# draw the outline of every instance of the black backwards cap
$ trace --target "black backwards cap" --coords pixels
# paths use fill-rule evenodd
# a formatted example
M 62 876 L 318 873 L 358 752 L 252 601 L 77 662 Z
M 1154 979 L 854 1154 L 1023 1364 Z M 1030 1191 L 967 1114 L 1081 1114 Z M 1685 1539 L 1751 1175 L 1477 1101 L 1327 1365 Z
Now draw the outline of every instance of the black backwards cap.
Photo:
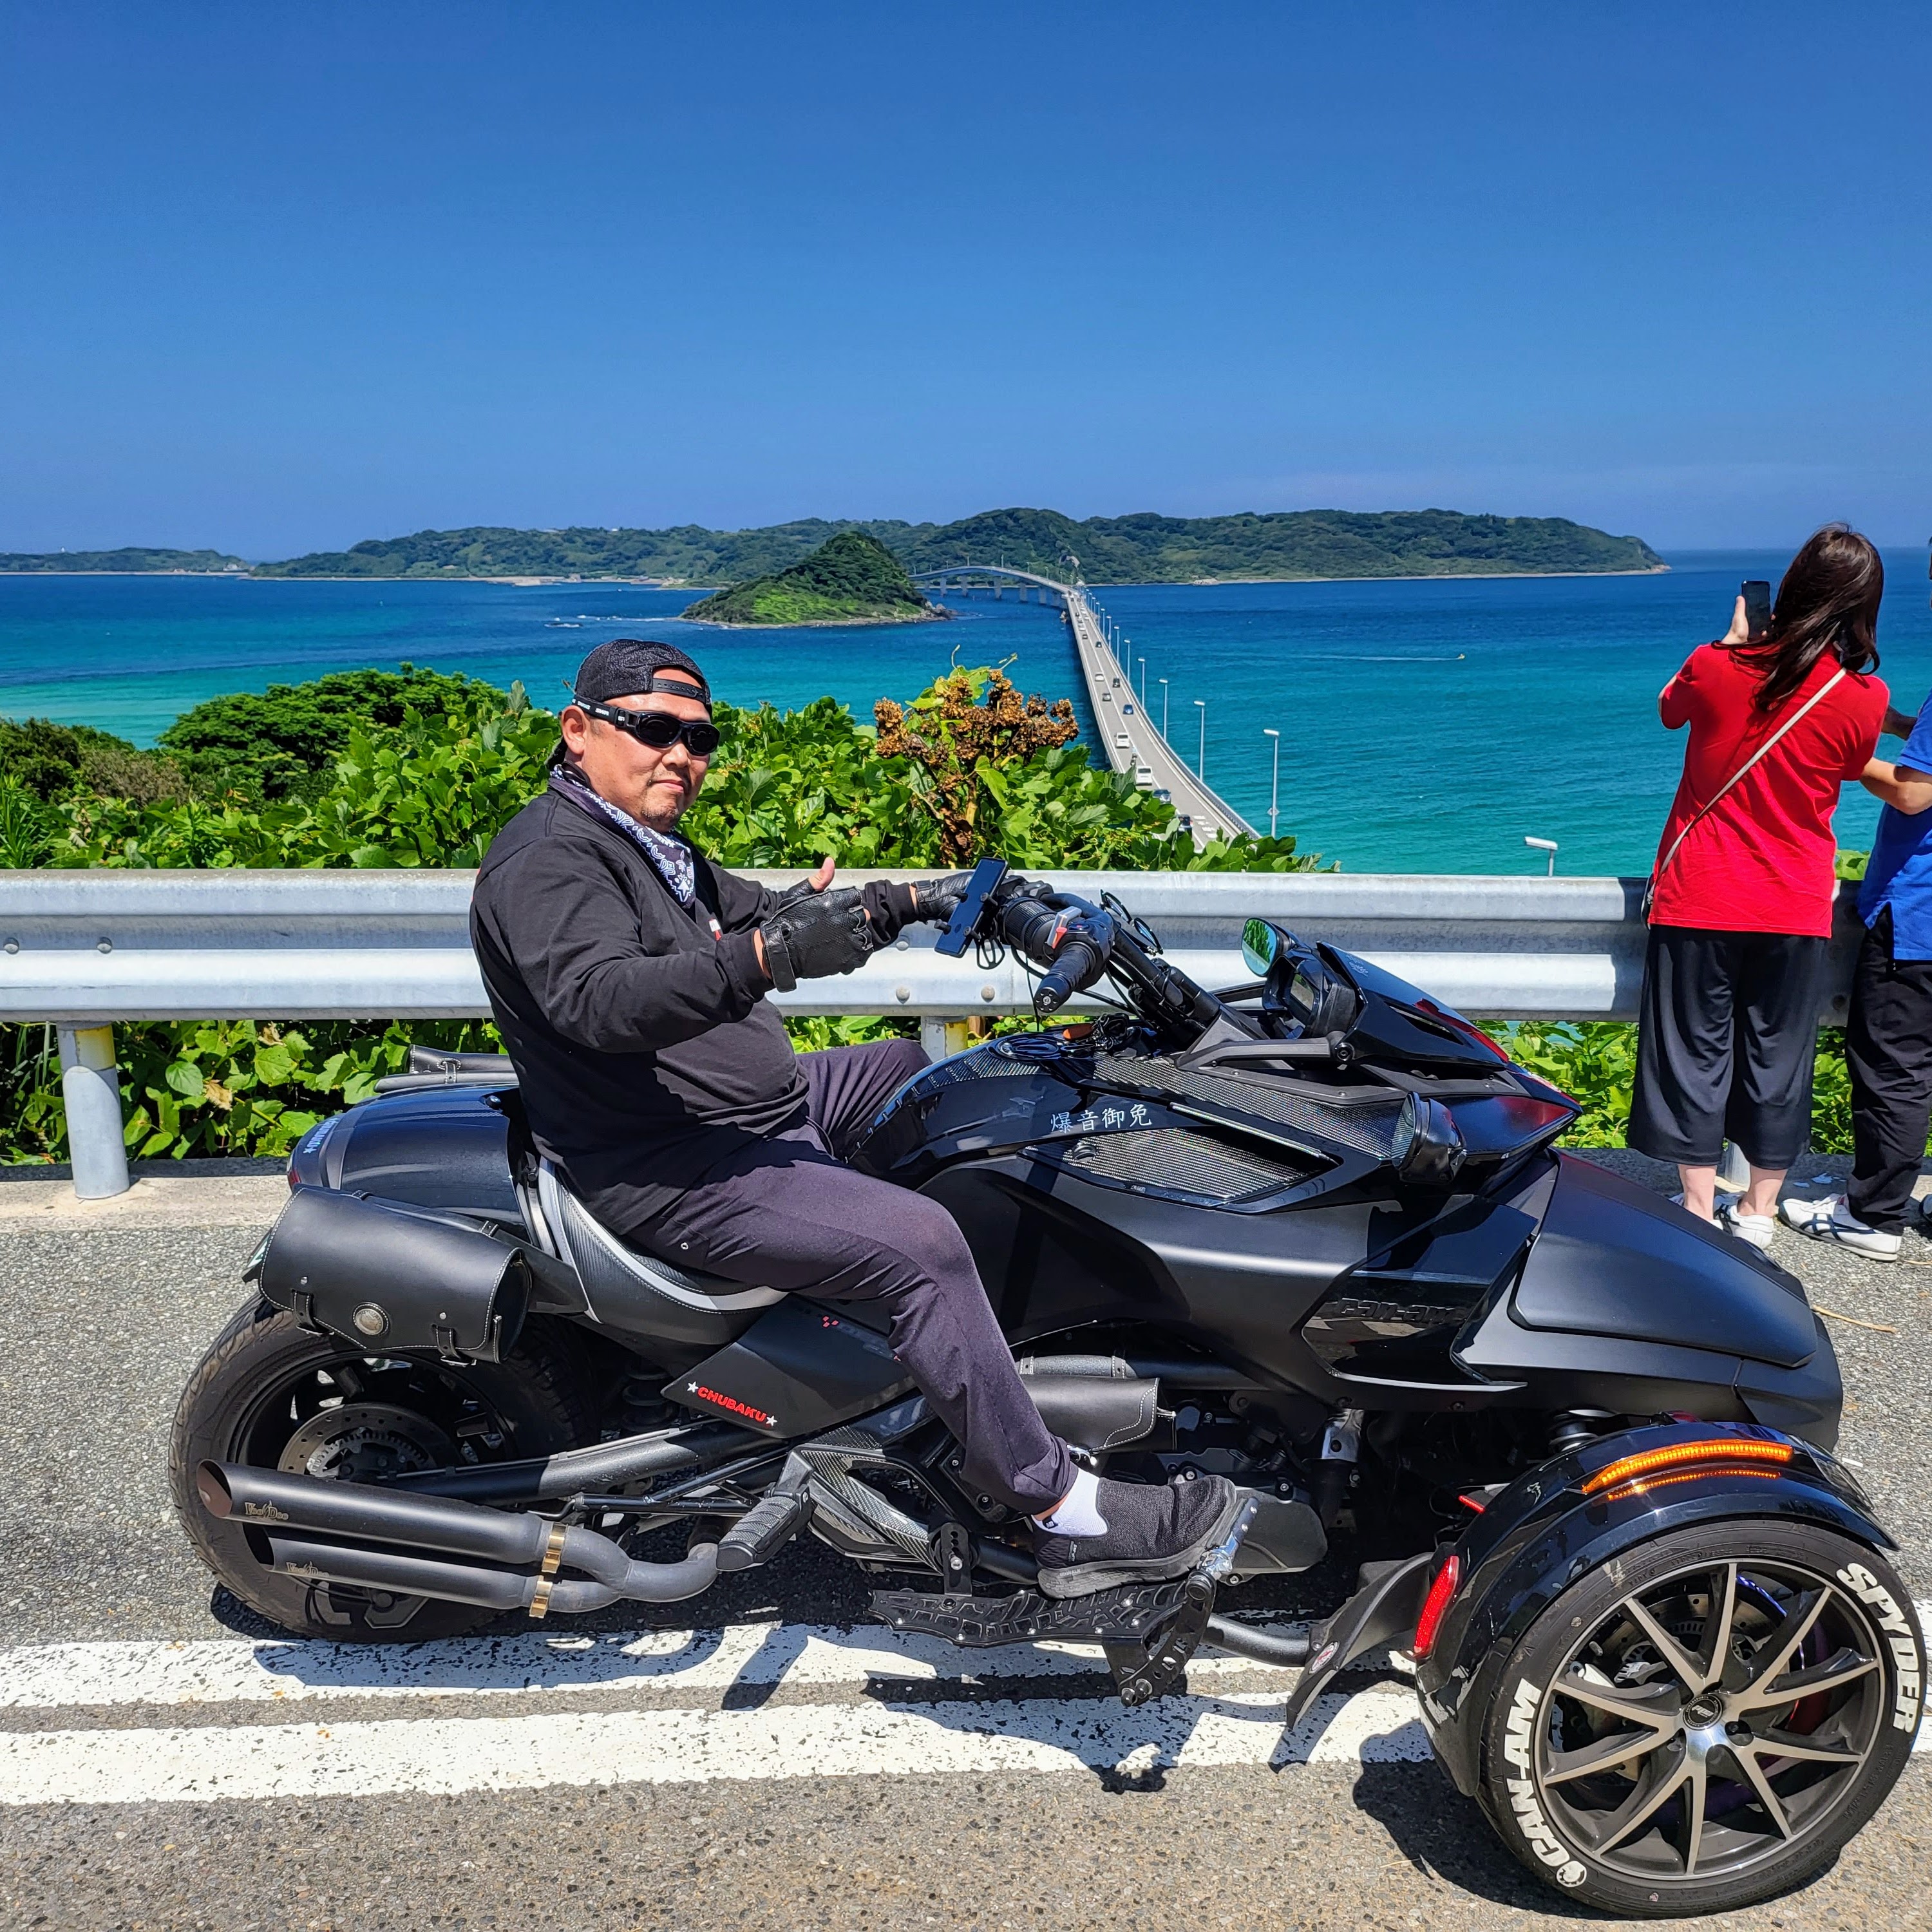
M 692 658 L 674 645 L 658 640 L 617 638 L 599 644 L 583 659 L 574 679 L 574 697 L 579 704 L 602 704 L 616 698 L 655 692 L 688 697 L 696 694 L 709 707 L 712 700 L 707 682 Z M 656 674 L 667 670 L 680 672 L 681 678 L 661 680 Z

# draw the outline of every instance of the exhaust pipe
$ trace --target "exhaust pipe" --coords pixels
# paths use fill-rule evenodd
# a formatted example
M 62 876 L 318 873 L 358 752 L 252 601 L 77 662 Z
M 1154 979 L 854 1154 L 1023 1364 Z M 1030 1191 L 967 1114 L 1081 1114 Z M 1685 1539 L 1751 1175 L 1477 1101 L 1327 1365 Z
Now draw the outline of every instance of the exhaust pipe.
M 600 1609 L 630 1594 L 604 1583 L 527 1575 L 411 1556 L 398 1551 L 353 1546 L 271 1533 L 267 1538 L 272 1570 L 294 1578 L 338 1582 L 410 1595 L 457 1601 L 504 1611 L 524 1610 L 537 1618 L 552 1610 L 571 1615 Z M 668 1573 L 680 1570 L 706 1579 L 647 1600 L 669 1601 L 700 1592 L 716 1572 L 716 1547 L 702 1544 L 681 1564 L 635 1566 Z
M 726 1423 L 684 1426 L 559 1453 L 548 1457 L 412 1472 L 383 1485 L 386 1490 L 494 1503 L 563 1497 L 583 1491 L 607 1490 L 624 1483 L 715 1466 L 749 1450 L 771 1446 L 768 1438 Z
M 589 1610 L 621 1600 L 670 1603 L 700 1594 L 716 1579 L 716 1545 L 700 1544 L 680 1563 L 633 1562 L 616 1543 L 593 1532 L 534 1516 L 497 1511 L 462 1502 L 206 1461 L 196 1472 L 197 1493 L 212 1516 L 269 1532 L 272 1549 L 280 1538 L 291 1562 L 314 1567 L 285 1571 L 332 1580 L 544 1614 L 548 1609 Z M 283 1528 L 410 1546 L 508 1565 L 538 1564 L 536 1575 L 485 1570 L 382 1552 L 280 1537 Z M 586 1573 L 594 1582 L 556 1582 L 556 1572 L 565 1566 Z M 422 1580 L 421 1587 L 403 1582 L 400 1565 Z

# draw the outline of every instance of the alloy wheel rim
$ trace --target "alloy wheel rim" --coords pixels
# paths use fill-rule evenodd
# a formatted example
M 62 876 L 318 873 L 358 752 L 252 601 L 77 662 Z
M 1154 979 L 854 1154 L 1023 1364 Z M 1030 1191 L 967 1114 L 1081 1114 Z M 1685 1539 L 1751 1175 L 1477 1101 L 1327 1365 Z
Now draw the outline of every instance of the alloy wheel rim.
M 1581 1853 L 1618 1876 L 1655 1887 L 1738 1876 L 1820 1835 L 1856 1787 L 1884 1723 L 1885 1651 L 1868 1609 L 1829 1575 L 1782 1560 L 1694 1564 L 1630 1592 L 1579 1635 L 1537 1712 L 1532 1759 L 1536 1791 L 1559 1831 Z

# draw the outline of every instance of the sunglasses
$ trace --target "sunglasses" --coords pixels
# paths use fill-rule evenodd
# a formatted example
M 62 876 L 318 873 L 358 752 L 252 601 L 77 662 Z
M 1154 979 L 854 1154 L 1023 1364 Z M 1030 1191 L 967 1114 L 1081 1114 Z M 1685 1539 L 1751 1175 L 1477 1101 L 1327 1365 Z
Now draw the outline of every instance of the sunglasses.
M 719 729 L 710 721 L 685 722 L 668 713 L 636 711 L 574 698 L 578 707 L 590 716 L 617 727 L 654 749 L 666 750 L 681 739 L 692 756 L 707 758 L 715 752 L 722 740 Z

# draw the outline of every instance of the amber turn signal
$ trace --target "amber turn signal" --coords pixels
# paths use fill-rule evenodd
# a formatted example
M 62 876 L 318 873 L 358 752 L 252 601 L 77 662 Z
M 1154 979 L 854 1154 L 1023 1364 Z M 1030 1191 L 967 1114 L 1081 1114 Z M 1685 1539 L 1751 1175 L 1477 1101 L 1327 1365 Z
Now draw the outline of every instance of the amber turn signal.
M 1678 1443 L 1618 1459 L 1594 1473 L 1581 1485 L 1584 1495 L 1594 1495 L 1630 1480 L 1694 1462 L 1714 1460 L 1785 1465 L 1791 1462 L 1795 1451 L 1789 1444 L 1727 1436 Z

